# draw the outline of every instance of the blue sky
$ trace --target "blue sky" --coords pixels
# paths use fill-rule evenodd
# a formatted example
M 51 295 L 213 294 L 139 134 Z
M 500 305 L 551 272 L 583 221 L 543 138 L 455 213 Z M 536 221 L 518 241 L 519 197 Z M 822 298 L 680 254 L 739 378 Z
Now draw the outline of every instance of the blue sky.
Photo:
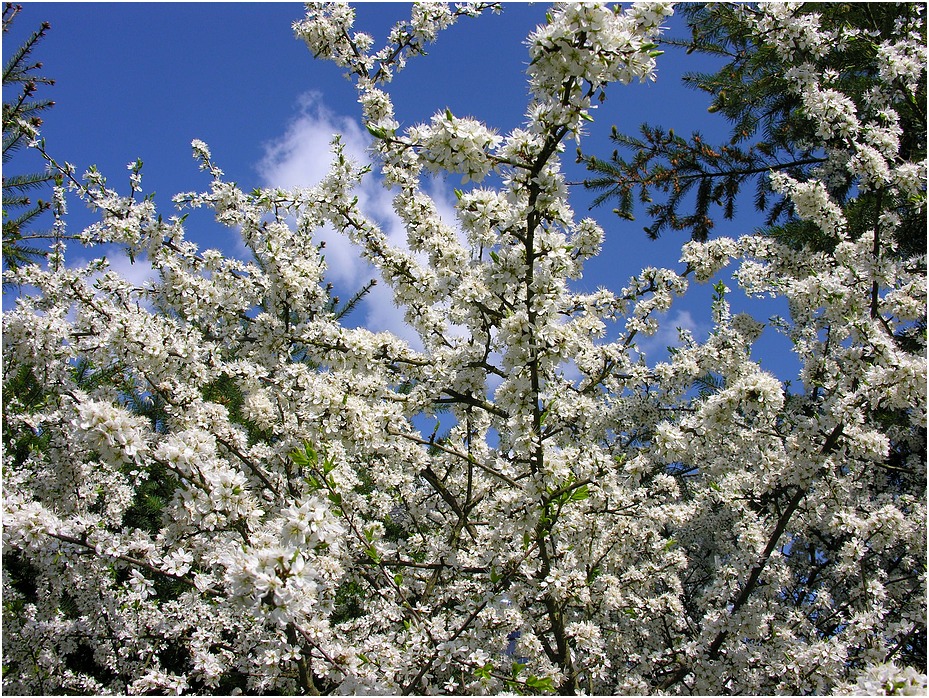
M 118 190 L 128 190 L 127 162 L 143 159 L 143 191 L 152 192 L 163 215 L 172 215 L 171 195 L 208 188 L 209 181 L 191 157 L 190 143 L 195 137 L 206 142 L 226 175 L 247 190 L 261 185 L 311 185 L 323 174 L 331 132 L 342 131 L 351 151 L 363 158 L 367 135 L 359 125 L 360 110 L 353 87 L 334 64 L 314 59 L 304 44 L 295 38 L 290 25 L 304 16 L 303 3 L 27 3 L 2 45 L 5 59 L 42 20 L 52 23 L 50 32 L 34 54 L 57 84 L 40 92 L 57 103 L 46 115 L 43 134 L 54 157 L 72 163 L 80 173 L 95 164 Z M 525 36 L 545 18 L 546 4 L 507 3 L 502 14 L 464 20 L 441 34 L 427 56 L 414 58 L 390 86 L 401 125 L 416 124 L 449 107 L 456 115 L 471 115 L 503 133 L 522 124 L 527 98 Z M 621 131 L 634 132 L 643 120 L 673 128 L 683 135 L 697 129 L 712 140 L 725 138 L 725 121 L 707 113 L 708 97 L 681 86 L 682 73 L 712 68 L 707 59 L 670 48 L 659 60 L 657 83 L 613 87 L 582 144 L 586 151 L 606 156 L 613 148 L 606 138 L 615 123 Z M 603 254 L 589 263 L 580 287 L 588 291 L 602 285 L 617 291 L 644 265 L 676 267 L 683 238 L 669 233 L 658 241 L 649 241 L 641 229 L 649 220 L 622 221 L 606 206 L 590 212 L 607 230 Z M 675 337 L 675 325 L 687 326 L 700 336 L 708 331 L 710 287 L 695 288 L 669 312 L 665 330 L 651 342 L 655 360 Z M 327 255 L 336 286 L 346 294 L 371 277 L 345 242 L 333 239 Z M 408 15 L 407 3 L 365 3 L 358 5 L 356 28 L 371 33 L 380 46 L 392 24 Z M 232 235 L 204 213 L 188 218 L 188 235 L 202 246 L 241 253 Z M 361 311 L 373 329 L 395 329 L 400 313 L 390 308 L 386 294 Z M 717 233 L 734 237 L 751 231 L 760 221 L 746 203 L 734 222 L 717 221 Z M 372 183 L 361 195 L 389 230 L 389 197 Z M 435 182 L 431 191 L 451 209 L 457 178 Z M 766 330 L 761 349 L 771 359 L 788 345 Z M 572 202 L 579 217 L 586 215 L 592 196 L 575 186 Z M 70 208 L 72 233 L 92 220 L 73 203 Z M 569 178 L 580 181 L 585 174 L 568 152 L 565 163 Z M 687 35 L 679 16 L 666 21 L 668 37 Z M 753 314 L 761 321 L 782 308 L 754 304 Z M 129 269 L 125 260 L 116 260 L 128 274 L 144 275 L 144 268 Z M 770 370 L 785 373 L 777 360 Z

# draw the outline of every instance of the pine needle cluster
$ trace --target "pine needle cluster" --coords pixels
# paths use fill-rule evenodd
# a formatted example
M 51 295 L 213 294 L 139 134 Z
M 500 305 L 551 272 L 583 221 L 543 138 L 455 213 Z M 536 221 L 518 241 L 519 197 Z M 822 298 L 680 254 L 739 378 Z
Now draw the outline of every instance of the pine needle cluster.
M 6 171 L 15 154 L 27 146 L 42 123 L 41 114 L 54 105 L 53 101 L 35 96 L 40 85 L 54 85 L 53 80 L 38 73 L 43 63 L 33 61 L 32 52 L 50 29 L 49 23 L 43 22 L 11 56 L 4 65 L 2 82 L 5 94 L 15 89 L 15 96 L 3 102 L 2 122 L 3 128 L 2 162 Z M 7 266 L 12 268 L 36 261 L 46 252 L 29 244 L 26 232 L 51 205 L 47 200 L 33 200 L 32 193 L 48 185 L 55 178 L 48 171 L 4 175 L 2 179 L 3 194 L 2 253 Z M 14 19 L 23 8 L 19 5 L 5 2 L 2 17 L 3 35 L 10 31 Z

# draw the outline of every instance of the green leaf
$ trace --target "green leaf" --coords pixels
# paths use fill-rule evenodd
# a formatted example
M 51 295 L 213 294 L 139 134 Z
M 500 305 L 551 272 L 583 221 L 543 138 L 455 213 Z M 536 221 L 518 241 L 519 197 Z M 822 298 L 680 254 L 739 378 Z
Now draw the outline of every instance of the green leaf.
M 540 692 L 553 692 L 555 691 L 551 677 L 539 677 L 531 675 L 526 679 L 525 683 L 527 687 Z
M 303 468 L 316 466 L 318 459 L 318 454 L 310 442 L 304 442 L 302 450 L 296 450 L 290 453 L 289 455 L 294 464 Z
M 589 494 L 588 485 L 584 484 L 572 492 L 570 496 L 570 501 L 582 501 L 588 498 Z
M 376 138 L 380 140 L 385 140 L 391 138 L 394 134 L 394 132 L 380 127 L 376 127 L 368 124 L 366 124 L 366 128 L 369 133 Z

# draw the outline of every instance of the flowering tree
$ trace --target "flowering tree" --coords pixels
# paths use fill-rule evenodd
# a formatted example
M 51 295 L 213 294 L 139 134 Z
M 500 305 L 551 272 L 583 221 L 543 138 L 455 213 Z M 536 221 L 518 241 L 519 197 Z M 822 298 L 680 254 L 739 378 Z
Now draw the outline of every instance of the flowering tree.
M 889 254 L 898 217 L 888 205 L 870 230 L 853 237 L 821 177 L 771 179 L 801 217 L 839 240 L 833 252 L 802 251 L 757 236 L 686 243 L 679 270 L 648 267 L 617 292 L 576 293 L 570 285 L 602 243 L 603 229 L 572 212 L 560 163 L 568 139 L 580 139 L 596 98 L 612 83 L 652 79 L 665 4 L 558 6 L 528 39 L 530 100 L 524 126 L 504 136 L 472 119 L 441 111 L 428 123 L 400 130 L 387 89 L 393 75 L 453 21 L 497 7 L 419 4 L 377 52 L 372 37 L 352 31 L 354 9 L 313 3 L 295 29 L 316 56 L 334 61 L 355 81 L 380 172 L 409 235 L 406 249 L 394 248 L 351 192 L 368 170 L 349 160 L 336 138 L 331 172 L 316 188 L 244 192 L 226 181 L 203 142 L 192 144 L 211 188 L 175 198 L 182 208 L 204 207 L 243 237 L 255 260 L 234 260 L 185 240 L 184 218 L 163 219 L 139 192 L 139 166 L 131 171 L 131 196 L 117 196 L 100 173 L 59 172 L 100 214 L 100 222 L 74 236 L 86 244 L 119 244 L 154 267 L 158 279 L 137 289 L 98 259 L 79 269 L 65 265 L 63 204 L 59 195 L 56 243 L 45 267 L 23 266 L 12 278 L 37 290 L 4 315 L 4 688 L 10 692 L 595 693 L 924 692 L 927 678 L 912 668 L 925 651 L 925 259 Z M 841 138 L 827 125 L 828 165 L 853 168 L 859 186 L 924 201 L 926 165 L 902 160 L 893 131 L 899 52 L 922 50 L 905 31 L 877 57 L 887 78 L 861 110 L 805 65 L 828 42 L 871 40 L 854 34 L 825 35 L 812 14 L 798 29 L 787 6 L 764 5 L 752 21 L 757 35 L 797 67 L 789 76 L 810 120 L 841 112 Z M 787 298 L 791 316 L 770 321 L 789 337 L 802 364 L 798 394 L 749 357 L 763 323 L 730 311 L 722 284 L 713 305 L 714 330 L 702 344 L 687 334 L 668 361 L 648 366 L 632 348 L 691 281 L 707 282 L 731 261 L 746 293 Z M 327 223 L 342 231 L 379 270 L 423 346 L 340 324 L 325 290 L 325 264 L 313 233 Z M 422 185 L 426 173 L 450 173 L 477 184 L 457 193 L 457 225 L 442 219 Z M 618 339 L 606 339 L 607 322 L 622 323 Z

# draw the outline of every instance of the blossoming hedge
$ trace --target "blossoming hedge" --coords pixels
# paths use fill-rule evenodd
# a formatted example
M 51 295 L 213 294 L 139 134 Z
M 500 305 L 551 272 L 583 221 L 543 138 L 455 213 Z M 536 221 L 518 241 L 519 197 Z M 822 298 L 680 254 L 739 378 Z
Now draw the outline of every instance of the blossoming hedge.
M 686 243 L 678 269 L 646 268 L 622 289 L 579 293 L 571 287 L 606 234 L 596 222 L 572 211 L 561 163 L 568 139 L 581 139 L 598 97 L 615 83 L 653 79 L 660 25 L 673 8 L 654 2 L 620 9 L 590 4 L 556 6 L 528 40 L 529 101 L 523 126 L 505 134 L 445 110 L 423 125 L 401 129 L 389 93 L 390 79 L 446 26 L 496 6 L 419 4 L 379 51 L 370 36 L 353 32 L 354 8 L 312 3 L 294 29 L 318 58 L 332 60 L 354 80 L 379 170 L 409 235 L 406 248 L 394 247 L 352 192 L 368 171 L 348 158 L 336 139 L 331 173 L 314 188 L 245 192 L 225 180 L 204 142 L 192 144 L 211 188 L 175 198 L 181 209 L 205 208 L 244 240 L 254 259 L 236 260 L 186 240 L 184 218 L 163 218 L 139 192 L 135 167 L 130 196 L 118 196 L 101 174 L 55 165 L 64 182 L 99 213 L 99 222 L 73 236 L 86 245 L 116 244 L 152 265 L 157 277 L 140 288 L 115 273 L 102 256 L 80 267 L 66 265 L 63 193 L 57 201 L 59 238 L 46 266 L 22 266 L 8 279 L 34 289 L 3 315 L 3 556 L 4 690 L 13 693 L 536 693 L 647 694 L 889 692 L 925 691 L 926 677 L 910 665 L 925 647 L 926 471 L 925 259 L 891 254 L 897 215 L 888 204 L 867 235 L 851 236 L 826 180 L 771 179 L 801 215 L 838 241 L 833 251 L 798 250 L 758 235 Z M 873 41 L 869 36 L 821 33 L 814 13 L 794 24 L 790 5 L 765 4 L 753 15 L 758 41 L 775 46 L 797 67 L 790 77 L 832 167 L 852 168 L 861 186 L 925 202 L 925 164 L 900 157 L 893 110 L 912 81 L 925 80 L 925 49 L 909 26 L 877 51 L 879 85 L 866 108 L 846 98 L 809 66 L 829 42 Z M 342 324 L 326 292 L 326 264 L 314 234 L 325 224 L 343 232 L 378 270 L 422 344 Z M 732 314 L 721 285 L 713 304 L 713 330 L 704 342 L 687 335 L 667 361 L 648 366 L 633 349 L 687 286 L 717 278 L 726 266 L 746 294 L 786 298 L 789 316 L 770 320 Z M 764 324 L 784 332 L 802 366 L 791 390 L 750 355 Z M 457 221 L 443 220 L 423 184 L 428 172 L 474 181 L 457 196 Z M 441 409 L 447 434 L 421 428 Z

